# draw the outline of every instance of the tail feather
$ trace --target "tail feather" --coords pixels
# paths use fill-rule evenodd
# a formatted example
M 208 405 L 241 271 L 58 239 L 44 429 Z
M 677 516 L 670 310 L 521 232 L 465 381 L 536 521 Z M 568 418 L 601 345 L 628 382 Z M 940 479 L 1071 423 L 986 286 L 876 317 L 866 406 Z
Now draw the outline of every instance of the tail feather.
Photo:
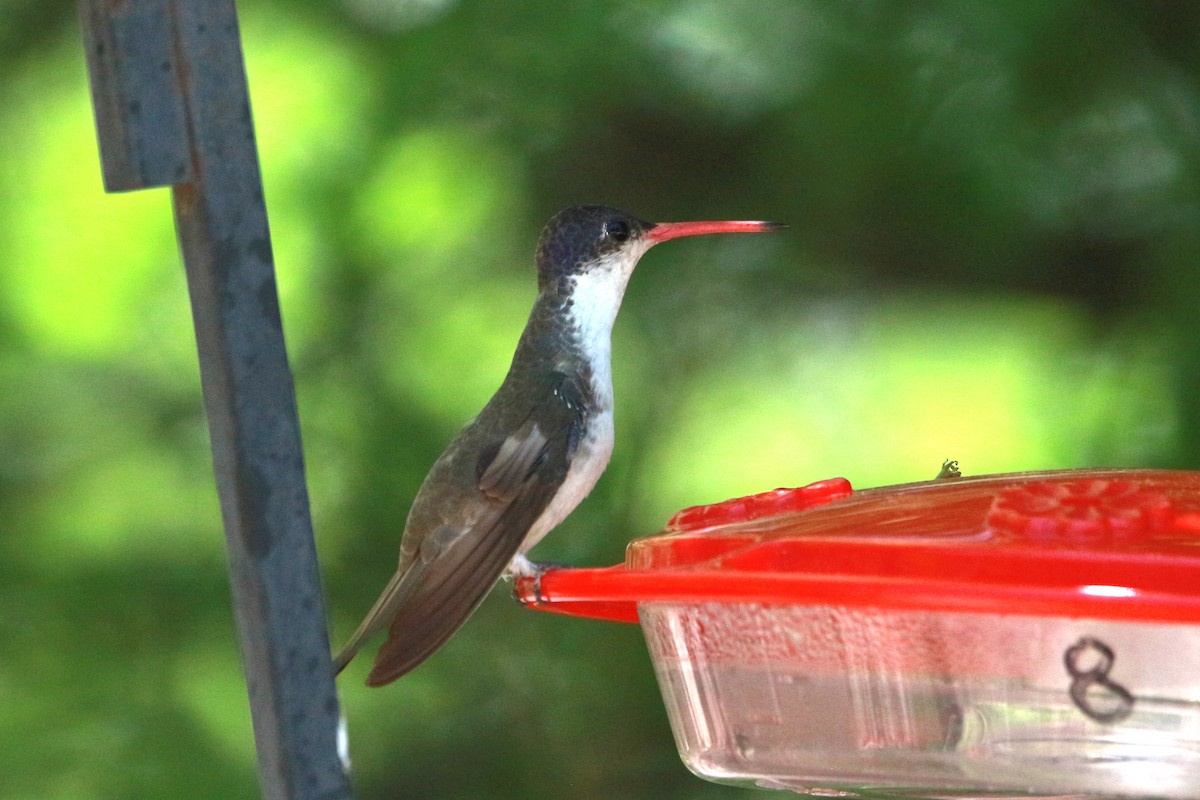
M 366 682 L 370 686 L 381 686 L 396 680 L 426 660 L 454 634 L 485 599 L 520 544 L 520 538 L 491 536 L 482 540 L 488 544 L 465 553 L 452 565 L 441 563 L 438 570 L 426 569 L 417 576 L 411 591 L 405 592 L 406 602 L 394 607 L 395 615 L 391 622 L 388 638 L 381 647 Z
M 395 573 L 358 628 L 333 659 L 333 671 L 336 676 L 349 664 L 367 640 L 384 628 L 416 587 L 416 582 L 408 578 L 411 570 Z

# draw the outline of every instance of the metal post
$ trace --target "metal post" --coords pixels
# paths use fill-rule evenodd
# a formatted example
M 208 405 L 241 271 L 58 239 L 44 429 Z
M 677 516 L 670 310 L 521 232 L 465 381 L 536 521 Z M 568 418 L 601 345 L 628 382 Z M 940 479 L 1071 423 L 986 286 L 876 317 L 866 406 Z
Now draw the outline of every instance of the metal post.
M 270 240 L 234 3 L 230 0 L 79 0 L 106 188 L 113 191 L 172 185 L 177 229 L 189 284 L 216 478 L 228 546 L 230 580 L 254 728 L 262 793 L 265 798 L 350 798 L 350 786 L 337 751 L 338 700 L 330 668 L 329 646 L 307 495 L 294 388 L 285 351 Z

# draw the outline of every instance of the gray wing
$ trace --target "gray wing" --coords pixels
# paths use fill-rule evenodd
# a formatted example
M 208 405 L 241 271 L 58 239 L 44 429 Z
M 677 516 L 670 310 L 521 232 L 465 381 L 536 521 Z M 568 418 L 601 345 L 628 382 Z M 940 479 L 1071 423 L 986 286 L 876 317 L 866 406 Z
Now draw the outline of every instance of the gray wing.
M 404 571 L 397 573 L 346 647 L 335 660 L 335 669 L 343 668 L 365 640 L 386 625 L 389 632 L 366 683 L 374 687 L 391 682 L 420 664 L 448 640 L 484 599 L 522 543 L 526 533 L 548 505 L 564 479 L 569 458 L 577 446 L 585 419 L 581 404 L 562 401 L 558 388 L 533 410 L 515 433 L 486 449 L 478 465 L 477 495 L 469 501 L 479 511 L 463 526 L 444 525 L 426 535 Z

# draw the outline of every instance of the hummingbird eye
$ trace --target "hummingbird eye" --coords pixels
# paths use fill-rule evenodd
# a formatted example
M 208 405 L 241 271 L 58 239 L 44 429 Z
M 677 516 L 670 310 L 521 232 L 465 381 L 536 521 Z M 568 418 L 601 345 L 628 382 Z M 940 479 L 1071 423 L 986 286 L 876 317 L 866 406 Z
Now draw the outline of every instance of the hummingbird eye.
M 625 222 L 620 220 L 610 220 L 604 224 L 604 235 L 609 238 L 619 243 L 628 240 L 630 233 L 629 225 Z

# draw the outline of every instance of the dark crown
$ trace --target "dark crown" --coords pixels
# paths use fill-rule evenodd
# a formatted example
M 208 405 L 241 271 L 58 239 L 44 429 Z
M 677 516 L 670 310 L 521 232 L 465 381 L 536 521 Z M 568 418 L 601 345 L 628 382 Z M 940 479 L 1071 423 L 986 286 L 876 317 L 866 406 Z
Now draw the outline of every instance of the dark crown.
M 639 238 L 654 225 L 614 208 L 597 205 L 585 205 L 566 209 L 553 217 L 543 229 L 537 247 L 537 260 L 539 289 L 564 277 L 581 272 L 584 267 L 605 255 L 621 249 L 630 241 Z

